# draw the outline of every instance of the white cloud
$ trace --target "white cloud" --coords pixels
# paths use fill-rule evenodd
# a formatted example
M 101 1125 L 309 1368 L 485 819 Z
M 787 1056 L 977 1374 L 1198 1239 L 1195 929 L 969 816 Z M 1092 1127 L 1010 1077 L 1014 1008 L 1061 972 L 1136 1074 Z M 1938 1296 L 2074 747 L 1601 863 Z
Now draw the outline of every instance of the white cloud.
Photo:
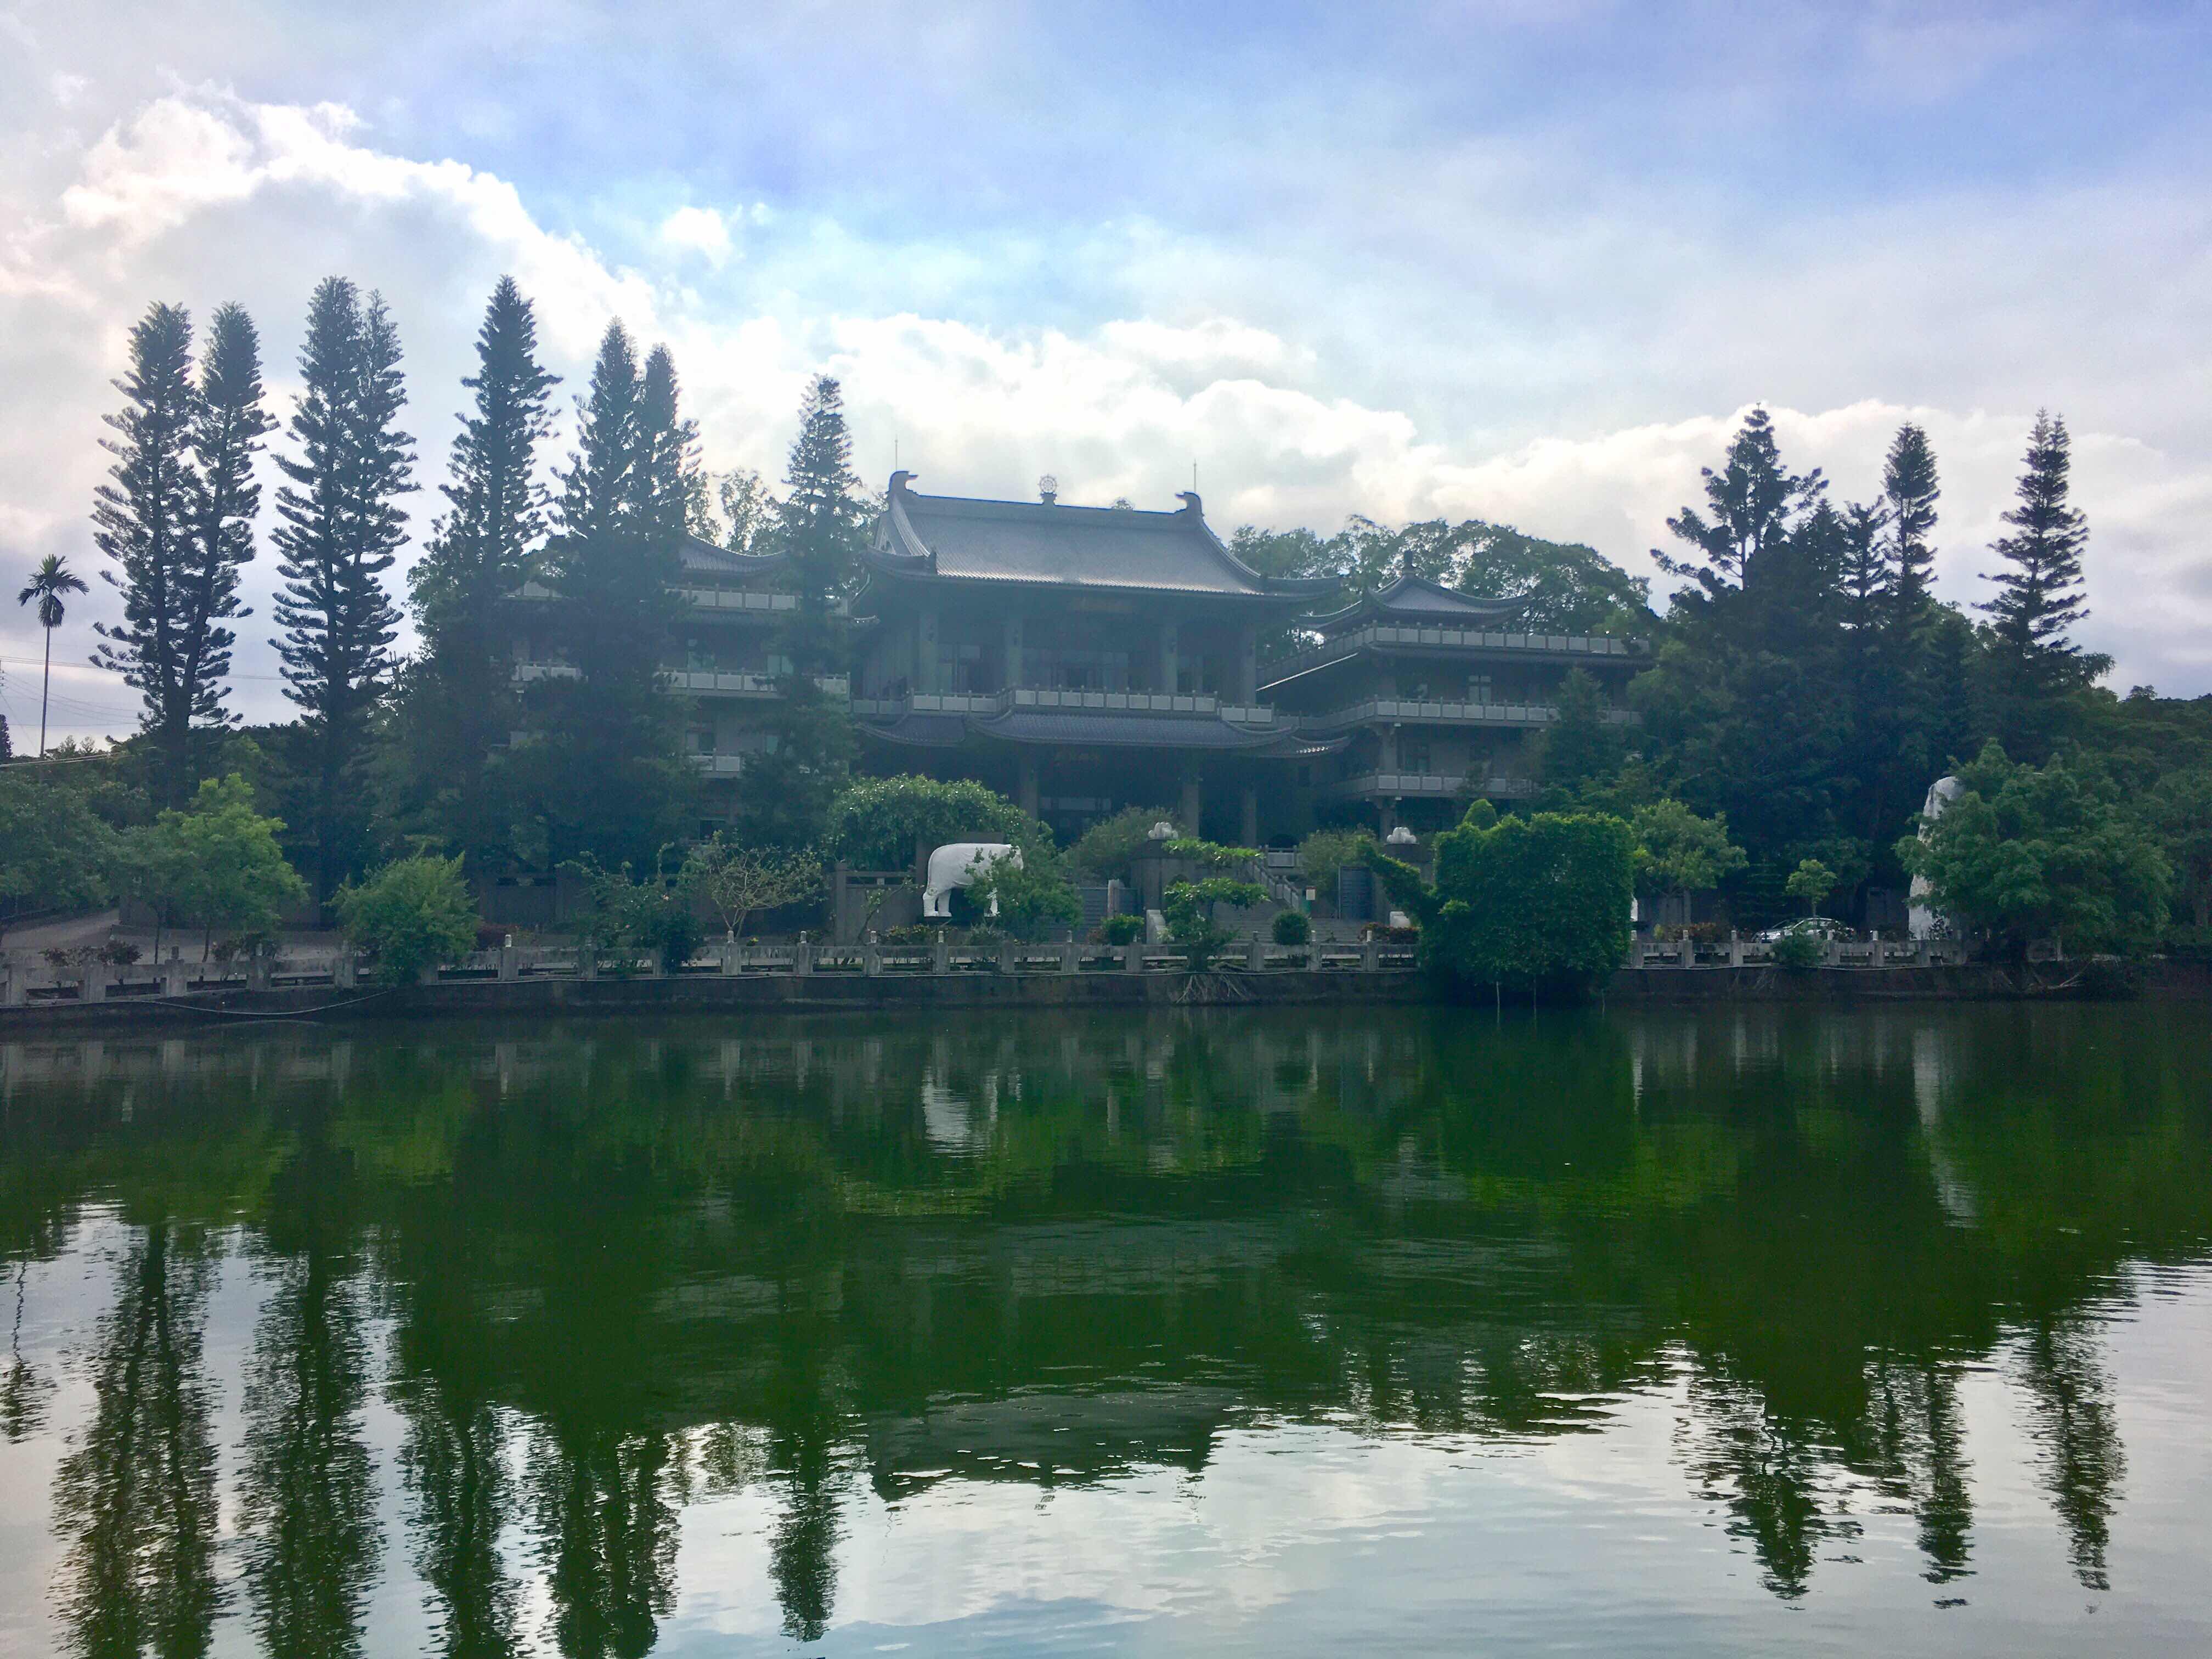
M 670 247 L 701 255 L 718 267 L 732 252 L 733 244 L 728 223 L 720 213 L 710 208 L 688 205 L 674 210 L 662 222 L 658 232 L 660 241 Z

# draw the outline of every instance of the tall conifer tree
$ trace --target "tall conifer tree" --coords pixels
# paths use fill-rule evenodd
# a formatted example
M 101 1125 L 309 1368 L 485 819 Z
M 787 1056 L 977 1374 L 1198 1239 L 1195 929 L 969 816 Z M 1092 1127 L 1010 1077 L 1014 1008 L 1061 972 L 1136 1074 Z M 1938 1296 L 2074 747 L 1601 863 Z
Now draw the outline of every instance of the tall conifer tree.
M 193 444 L 200 403 L 191 369 L 192 328 L 188 312 L 179 307 L 155 302 L 132 328 L 129 339 L 130 368 L 114 384 L 126 399 L 123 411 L 105 418 L 118 436 L 101 441 L 116 458 L 108 483 L 98 487 L 94 511 L 94 542 L 112 565 L 106 579 L 121 590 L 125 614 L 120 624 L 94 624 L 103 641 L 94 661 L 117 672 L 143 697 L 142 727 L 155 735 L 165 754 L 173 754 L 190 728 L 200 689 L 186 676 L 186 599 L 204 491 Z
M 1884 505 L 1888 520 L 1890 580 L 1893 603 L 1901 627 L 1908 631 L 1919 626 L 1929 605 L 1934 551 L 1932 539 L 1940 495 L 1936 457 L 1924 429 L 1909 422 L 1899 428 L 1886 456 L 1883 479 Z
M 662 665 L 684 606 L 675 587 L 680 575 L 691 428 L 682 420 L 673 360 L 656 350 L 642 374 L 629 332 L 617 321 L 604 335 L 588 390 L 580 403 L 579 447 L 561 475 L 554 534 L 546 549 L 546 582 L 556 596 L 549 626 L 574 674 L 544 681 L 533 690 L 534 790 L 551 863 L 587 854 L 605 865 L 649 865 L 662 843 L 682 834 L 697 784 L 681 749 L 680 707 L 668 693 Z
M 852 447 L 837 380 L 819 374 L 809 386 L 788 462 L 777 543 L 792 563 L 799 605 L 785 634 L 785 653 L 790 666 L 774 722 L 775 747 L 749 767 L 740 784 L 739 828 L 750 840 L 782 845 L 800 845 L 818 836 L 832 798 L 848 777 L 857 744 L 848 710 L 823 696 L 817 678 L 842 667 L 842 653 L 834 607 L 850 582 L 863 538 L 866 508 L 852 463 Z
M 2057 700 L 2091 684 L 2111 667 L 2110 658 L 2081 650 L 2069 631 L 2088 615 L 2081 562 L 2088 536 L 2086 517 L 2069 502 L 2070 441 L 2063 420 L 2039 410 L 2029 440 L 2014 507 L 2002 516 L 2013 531 L 1991 545 L 2007 568 L 1984 576 L 1996 585 L 1996 597 L 1977 607 L 1991 617 L 1986 656 L 1993 724 L 2014 758 L 2040 762 L 2057 731 Z
M 398 614 L 381 581 L 404 538 L 404 515 L 397 501 L 412 488 L 412 440 L 395 425 L 404 398 L 398 335 L 380 296 L 372 293 L 365 306 L 352 283 L 334 276 L 319 283 L 311 299 L 301 366 L 302 392 L 288 429 L 298 453 L 277 457 L 286 483 L 277 492 L 281 586 L 275 609 L 287 696 L 303 708 L 317 897 L 325 899 L 367 856 L 368 814 L 357 775 L 375 708 L 387 689 Z
M 425 651 L 407 680 L 404 721 L 409 779 L 417 797 L 402 805 L 403 816 L 441 834 L 480 872 L 506 841 L 507 817 L 490 776 L 490 757 L 515 723 L 510 659 L 500 611 L 529 575 L 545 532 L 546 489 L 538 473 L 538 448 L 551 430 L 550 396 L 557 378 L 538 363 L 533 309 L 511 277 L 502 276 L 491 295 L 477 337 L 478 371 L 461 382 L 476 395 L 451 453 L 449 480 L 441 488 L 449 505 L 408 580 Z

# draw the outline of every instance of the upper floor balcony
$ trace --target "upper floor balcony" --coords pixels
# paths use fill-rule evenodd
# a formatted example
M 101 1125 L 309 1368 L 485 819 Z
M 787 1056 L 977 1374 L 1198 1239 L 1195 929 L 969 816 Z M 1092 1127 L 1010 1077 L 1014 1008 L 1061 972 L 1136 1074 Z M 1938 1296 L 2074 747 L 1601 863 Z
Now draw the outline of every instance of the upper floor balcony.
M 1372 723 L 1427 724 L 1486 727 L 1531 727 L 1549 725 L 1559 718 L 1557 705 L 1540 703 L 1425 700 L 1375 697 L 1304 718 L 1300 724 L 1307 730 L 1327 731 Z M 1624 726 L 1638 724 L 1639 716 L 1632 710 L 1607 708 L 1601 714 L 1606 724 Z
M 1492 653 L 1507 653 L 1552 660 L 1625 662 L 1649 658 L 1649 647 L 1644 641 L 1611 637 L 1495 632 L 1461 628 L 1376 623 L 1352 629 L 1286 659 L 1262 665 L 1262 677 L 1272 684 L 1370 650 L 1404 650 Z
M 1524 799 L 1534 795 L 1537 787 L 1532 780 L 1510 777 L 1488 777 L 1471 780 L 1464 775 L 1376 771 L 1360 774 L 1323 785 L 1321 792 L 1328 798 L 1338 799 L 1452 799 L 1479 794 L 1489 799 Z
M 906 713 L 994 716 L 1018 710 L 1121 713 L 1147 715 L 1185 715 L 1226 720 L 1231 724 L 1261 729 L 1287 728 L 1296 721 L 1269 707 L 1225 701 L 1215 695 L 1097 691 L 1020 687 L 980 694 L 909 693 L 887 697 L 853 699 L 854 714 L 878 720 L 895 719 Z
M 761 672 L 708 670 L 671 667 L 662 670 L 669 690 L 686 696 L 753 701 L 772 701 L 781 696 L 781 677 Z M 573 665 L 549 662 L 520 662 L 514 666 L 513 678 L 516 684 L 577 677 L 578 671 Z M 849 696 L 848 675 L 818 675 L 814 682 L 825 696 L 841 699 Z

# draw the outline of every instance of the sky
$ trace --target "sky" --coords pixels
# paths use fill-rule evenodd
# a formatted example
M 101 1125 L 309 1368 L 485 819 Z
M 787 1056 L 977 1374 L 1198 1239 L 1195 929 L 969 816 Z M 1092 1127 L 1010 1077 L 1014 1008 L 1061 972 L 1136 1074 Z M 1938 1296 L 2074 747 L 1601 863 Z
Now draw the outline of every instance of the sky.
M 1869 498 L 1899 422 L 1927 427 L 1943 473 L 1938 592 L 1975 603 L 2036 410 L 2067 418 L 2091 535 L 2087 645 L 2115 656 L 2114 687 L 2212 694 L 2212 7 L 1606 3 L 1605 0 L 1479 0 L 1434 6 L 691 4 L 38 3 L 0 3 L 0 600 L 50 551 L 94 580 L 54 640 L 53 733 L 125 733 L 136 695 L 88 663 L 94 622 L 119 616 L 88 521 L 129 324 L 152 301 L 246 304 L 261 328 L 275 413 L 289 415 L 307 293 L 333 271 L 383 292 L 402 334 L 420 462 L 410 528 L 428 534 L 485 296 L 504 272 L 532 295 L 566 407 L 611 317 L 673 349 L 708 465 L 780 473 L 808 377 L 841 377 L 866 482 L 905 465 L 927 491 L 1024 498 L 1051 472 L 1066 501 L 1170 507 L 1193 472 L 1217 529 L 1472 515 L 1591 545 L 1638 574 L 1748 408 L 1771 408 L 1792 465 L 1823 467 L 1839 501 Z M 275 566 L 265 508 L 231 705 L 253 720 L 285 715 L 267 614 Z M 35 743 L 40 639 L 28 609 L 0 605 L 0 708 Z

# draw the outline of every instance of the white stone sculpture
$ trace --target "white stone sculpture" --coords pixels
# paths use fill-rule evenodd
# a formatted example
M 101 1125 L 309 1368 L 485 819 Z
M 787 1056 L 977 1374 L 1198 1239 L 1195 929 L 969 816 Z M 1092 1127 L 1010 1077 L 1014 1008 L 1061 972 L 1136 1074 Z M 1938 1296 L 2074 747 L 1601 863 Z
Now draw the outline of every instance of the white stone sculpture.
M 996 865 L 1005 861 L 1018 870 L 1024 867 L 1019 849 L 1009 843 L 951 843 L 938 848 L 928 856 L 921 915 L 926 920 L 949 920 L 948 897 L 952 889 L 969 887 Z M 988 903 L 988 915 L 997 916 L 999 906 L 994 894 Z
M 1948 916 L 1934 909 L 1928 902 L 1932 890 L 1925 877 L 1914 876 L 1909 890 L 1908 935 L 1915 940 L 1951 937 L 1954 930 Z M 1959 778 L 1948 775 L 1936 780 L 1928 792 L 1922 811 L 1923 823 L 1917 835 L 1923 842 L 1928 839 L 1931 825 L 1964 791 Z

